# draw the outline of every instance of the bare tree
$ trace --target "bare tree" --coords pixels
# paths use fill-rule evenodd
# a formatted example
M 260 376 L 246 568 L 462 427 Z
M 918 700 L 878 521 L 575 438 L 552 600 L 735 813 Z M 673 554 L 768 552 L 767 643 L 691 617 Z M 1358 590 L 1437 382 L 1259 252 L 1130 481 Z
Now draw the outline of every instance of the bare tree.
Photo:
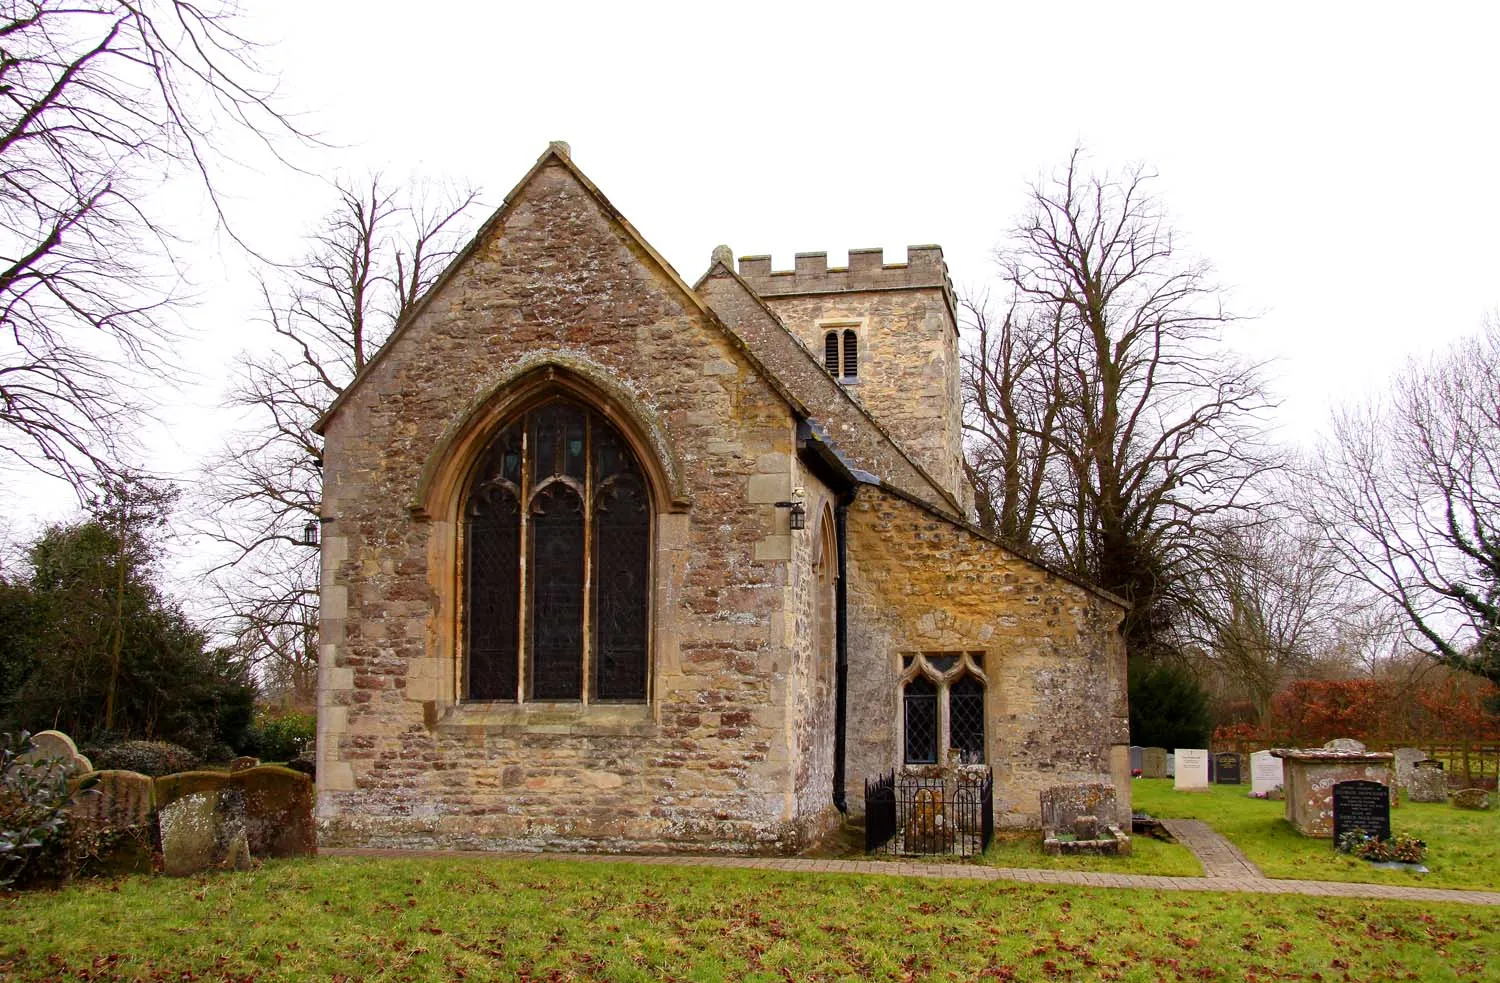
M 391 189 L 376 175 L 361 186 L 339 184 L 339 203 L 312 240 L 307 257 L 261 283 L 266 319 L 278 345 L 269 355 L 241 359 L 241 380 L 230 397 L 254 422 L 210 467 L 208 481 L 216 506 L 211 534 L 228 550 L 229 559 L 214 571 L 224 617 L 241 653 L 253 661 L 267 687 L 304 700 L 315 687 L 318 554 L 302 545 L 304 524 L 318 519 L 321 493 L 321 441 L 312 427 L 437 278 L 457 250 L 457 229 L 476 201 L 475 191 L 441 191 L 418 185 L 409 192 Z
M 130 388 L 129 372 L 165 373 L 162 350 L 169 337 L 160 315 L 174 300 L 174 240 L 153 209 L 153 191 L 186 173 L 223 217 L 215 179 L 219 145 L 234 134 L 249 134 L 268 149 L 276 132 L 302 136 L 270 101 L 271 93 L 254 61 L 254 45 L 236 31 L 231 8 L 177 0 L 9 0 L 0 16 L 0 342 L 0 458 L 70 480 L 77 489 L 114 470 L 120 440 L 140 407 Z
M 1272 699 L 1284 684 L 1334 660 L 1337 653 L 1355 637 L 1362 608 L 1317 530 L 1298 523 L 1294 516 L 1262 516 L 1260 522 L 1210 526 L 1200 532 L 1201 549 L 1211 562 L 1200 565 L 1204 579 L 1194 586 L 1196 625 L 1200 626 L 1199 646 L 1209 673 L 1236 686 L 1250 699 L 1262 724 L 1269 721 Z
M 1162 208 L 1148 191 L 1153 175 L 1138 167 L 1119 177 L 1085 174 L 1081 152 L 1075 150 L 1062 174 L 1032 188 L 1029 210 L 997 255 L 1009 292 L 1010 311 L 996 331 L 981 304 L 971 304 L 965 379 L 971 473 L 984 484 L 979 498 L 990 501 L 996 530 L 1030 545 L 1133 603 L 1124 629 L 1132 655 L 1161 651 L 1193 602 L 1190 586 L 1199 555 L 1193 547 L 1195 531 L 1205 520 L 1246 508 L 1248 483 L 1275 463 L 1262 439 L 1267 402 L 1257 367 L 1234 359 L 1220 343 L 1220 330 L 1236 318 L 1225 312 L 1206 266 L 1180 258 Z
M 1395 380 L 1388 397 L 1335 415 L 1332 438 L 1320 448 L 1308 470 L 1312 514 L 1340 556 L 1346 572 L 1364 581 L 1403 612 L 1414 645 L 1447 665 L 1500 681 L 1500 387 L 1500 322 L 1491 320 L 1478 335 L 1454 346 L 1444 355 L 1425 363 L 1411 362 Z

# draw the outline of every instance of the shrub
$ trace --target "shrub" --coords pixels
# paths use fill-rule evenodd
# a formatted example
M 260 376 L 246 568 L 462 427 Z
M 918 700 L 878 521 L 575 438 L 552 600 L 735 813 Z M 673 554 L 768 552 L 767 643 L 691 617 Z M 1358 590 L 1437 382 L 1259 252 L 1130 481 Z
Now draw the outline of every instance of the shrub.
M 61 763 L 50 759 L 31 762 L 22 761 L 19 757 L 34 746 L 29 733 L 22 731 L 15 739 L 9 734 L 0 735 L 0 888 L 30 882 L 62 873 L 61 864 L 65 861 L 71 798 L 65 769 Z
M 312 746 L 316 732 L 316 720 L 315 715 L 293 711 L 286 711 L 274 714 L 262 710 L 247 733 L 247 753 L 257 756 L 264 761 L 290 761 Z
M 186 748 L 166 742 L 156 741 L 126 741 L 104 749 L 93 762 L 96 768 L 128 770 L 154 777 L 191 770 L 198 764 L 197 758 Z

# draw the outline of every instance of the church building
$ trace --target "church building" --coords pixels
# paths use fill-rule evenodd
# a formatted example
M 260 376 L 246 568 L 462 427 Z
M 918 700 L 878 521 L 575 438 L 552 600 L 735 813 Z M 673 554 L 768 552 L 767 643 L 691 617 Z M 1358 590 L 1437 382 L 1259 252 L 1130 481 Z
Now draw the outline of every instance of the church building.
M 956 303 L 940 248 L 915 245 L 895 264 L 878 249 L 850 250 L 847 267 L 829 267 L 825 253 L 798 254 L 790 272 L 719 247 L 696 284 L 685 283 L 554 142 L 318 424 L 324 438 L 317 815 L 324 845 L 557 850 L 796 852 L 863 811 L 865 781 L 890 772 L 988 768 L 998 826 L 1037 827 L 1041 789 L 1079 782 L 1113 782 L 1129 821 L 1125 653 L 1119 599 L 992 540 L 970 523 L 974 497 L 963 470 Z

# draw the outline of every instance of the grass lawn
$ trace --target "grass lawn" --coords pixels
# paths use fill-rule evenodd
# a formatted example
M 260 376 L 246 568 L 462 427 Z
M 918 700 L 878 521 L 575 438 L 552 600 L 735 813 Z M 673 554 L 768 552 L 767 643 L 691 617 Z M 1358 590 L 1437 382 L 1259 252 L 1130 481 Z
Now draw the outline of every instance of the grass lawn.
M 1176 792 L 1171 779 L 1135 779 L 1132 786 L 1134 808 L 1158 818 L 1189 818 L 1203 820 L 1235 844 L 1269 877 L 1415 885 L 1467 889 L 1500 889 L 1500 811 L 1476 812 L 1455 809 L 1446 804 L 1404 802 L 1391 813 L 1393 831 L 1417 836 L 1428 844 L 1428 874 L 1383 870 L 1333 850 L 1332 841 L 1302 837 L 1285 820 L 1285 802 L 1249 798 L 1247 786 L 1212 786 L 1207 792 Z
M 1500 908 L 1279 896 L 1102 890 L 820 874 L 652 867 L 555 861 L 330 858 L 275 862 L 245 874 L 221 873 L 180 880 L 139 876 L 112 883 L 84 883 L 56 892 L 0 897 L 0 980 L 92 980 L 489 980 L 1130 980 L 1483 980 L 1500 960 Z
M 1143 836 L 1131 837 L 1132 853 L 1125 857 L 1088 856 L 1050 856 L 1043 851 L 1040 832 L 998 832 L 983 857 L 983 863 L 999 867 L 1174 876 L 1203 876 L 1202 867 L 1189 849 L 1179 844 L 1166 843 Z

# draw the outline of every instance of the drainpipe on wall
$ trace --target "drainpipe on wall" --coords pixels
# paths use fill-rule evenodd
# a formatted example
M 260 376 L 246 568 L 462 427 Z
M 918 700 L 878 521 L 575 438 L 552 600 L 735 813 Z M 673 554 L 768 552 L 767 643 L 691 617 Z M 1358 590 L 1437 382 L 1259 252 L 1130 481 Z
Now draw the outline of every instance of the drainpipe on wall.
M 833 803 L 840 813 L 847 815 L 848 809 L 846 794 L 846 732 L 848 671 L 847 558 L 847 515 L 849 505 L 853 502 L 858 486 L 853 484 L 839 498 L 834 512 L 836 543 L 837 571 L 835 608 L 836 632 L 836 685 L 833 783 Z

